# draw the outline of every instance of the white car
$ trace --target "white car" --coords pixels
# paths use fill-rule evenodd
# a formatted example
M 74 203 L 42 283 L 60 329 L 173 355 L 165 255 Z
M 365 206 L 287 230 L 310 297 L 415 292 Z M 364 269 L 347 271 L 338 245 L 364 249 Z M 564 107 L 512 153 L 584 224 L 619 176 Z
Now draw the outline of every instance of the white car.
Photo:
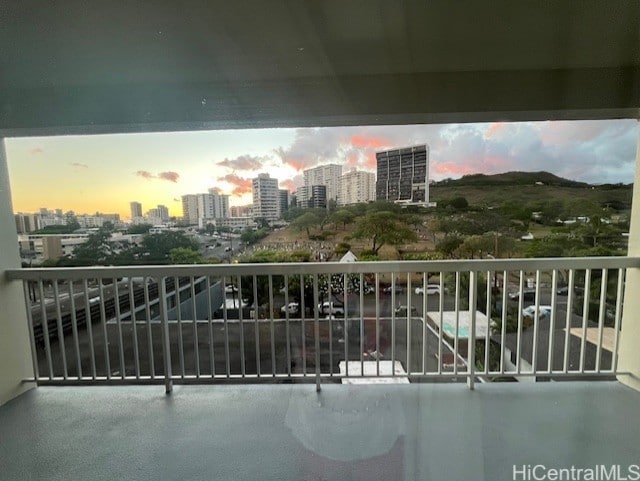
M 235 293 L 238 291 L 237 287 L 231 284 L 229 284 L 225 286 L 225 293 L 230 294 Z
M 299 311 L 299 304 L 296 302 L 290 302 L 290 303 L 286 305 L 281 307 L 281 312 L 284 314 L 288 313 L 289 314 L 297 314 Z
M 541 318 L 550 316 L 552 311 L 552 307 L 547 305 L 539 305 L 538 308 L 538 318 Z M 531 318 L 535 317 L 535 311 L 536 313 L 535 305 L 531 305 L 523 309 L 522 313 L 523 317 L 531 317 Z
M 427 287 L 426 291 L 427 295 L 432 295 L 436 294 L 439 295 L 440 293 L 440 286 L 437 284 L 428 284 Z M 418 295 L 424 295 L 424 288 L 422 287 L 417 287 L 415 290 L 415 294 Z
M 331 314 L 344 315 L 344 310 L 343 306 L 334 304 L 333 302 L 326 301 L 319 304 L 318 307 L 319 311 L 323 314 Z

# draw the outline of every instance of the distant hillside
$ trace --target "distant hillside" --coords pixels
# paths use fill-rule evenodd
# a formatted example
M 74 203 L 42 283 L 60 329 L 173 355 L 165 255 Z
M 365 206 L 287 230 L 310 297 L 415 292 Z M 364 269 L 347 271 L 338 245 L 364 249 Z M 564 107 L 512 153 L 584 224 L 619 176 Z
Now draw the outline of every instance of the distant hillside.
M 513 171 L 493 175 L 477 174 L 466 175 L 459 179 L 446 179 L 434 185 L 461 186 L 492 186 L 515 185 L 534 185 L 538 182 L 548 185 L 563 187 L 587 187 L 589 184 L 566 179 L 545 171 L 535 172 L 528 172 Z
M 465 197 L 471 205 L 482 206 L 498 206 L 507 201 L 520 203 L 524 205 L 531 202 L 550 201 L 559 201 L 577 206 L 591 204 L 612 208 L 617 211 L 624 211 L 630 209 L 632 196 L 632 184 L 625 185 L 619 184 L 591 185 L 562 178 L 547 172 L 508 172 L 500 174 L 492 175 L 477 174 L 465 176 L 456 180 L 446 180 L 433 184 L 430 188 L 430 200 L 437 202 L 449 200 L 456 197 Z

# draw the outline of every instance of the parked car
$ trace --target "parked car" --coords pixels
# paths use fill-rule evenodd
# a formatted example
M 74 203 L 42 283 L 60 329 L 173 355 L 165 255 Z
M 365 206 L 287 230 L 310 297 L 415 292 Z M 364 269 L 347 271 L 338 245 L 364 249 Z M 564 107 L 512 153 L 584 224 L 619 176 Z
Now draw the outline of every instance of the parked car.
M 548 305 L 539 305 L 538 308 L 538 318 L 542 318 L 550 316 L 552 311 L 552 307 Z M 529 317 L 534 318 L 536 312 L 535 305 L 530 305 L 523 309 L 522 313 L 523 317 Z
M 536 294 L 534 290 L 526 290 L 522 292 L 522 297 L 524 301 L 535 301 L 535 294 Z M 520 296 L 520 292 L 511 292 L 513 293 L 509 293 L 509 297 L 511 300 L 518 301 Z
M 237 287 L 231 284 L 229 284 L 225 286 L 225 293 L 230 294 L 235 293 L 239 292 L 238 291 Z
M 321 313 L 326 315 L 329 314 L 340 315 L 344 315 L 344 306 L 333 302 L 326 301 L 319 304 L 318 308 Z
M 407 316 L 408 309 L 406 305 L 399 305 L 395 310 L 395 314 L 399 316 Z M 417 309 L 415 306 L 411 306 L 411 315 L 417 315 Z
M 427 295 L 435 295 L 435 294 L 439 295 L 440 293 L 440 288 L 439 284 L 428 284 L 427 287 L 426 291 Z M 415 290 L 415 294 L 418 295 L 424 295 L 424 287 L 417 287 Z
M 289 314 L 298 314 L 299 312 L 299 303 L 295 302 L 291 302 L 286 305 L 281 307 L 281 312 L 284 314 L 288 313 Z

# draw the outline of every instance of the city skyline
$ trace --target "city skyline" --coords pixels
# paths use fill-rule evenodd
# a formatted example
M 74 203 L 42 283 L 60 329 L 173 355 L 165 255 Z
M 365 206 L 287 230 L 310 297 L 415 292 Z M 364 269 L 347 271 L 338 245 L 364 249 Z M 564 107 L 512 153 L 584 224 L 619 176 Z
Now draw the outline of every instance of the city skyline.
M 130 201 L 139 201 L 145 212 L 159 204 L 167 205 L 171 216 L 182 216 L 181 195 L 205 192 L 213 188 L 230 195 L 230 205 L 251 204 L 251 180 L 264 172 L 279 180 L 279 187 L 291 191 L 304 184 L 302 172 L 306 169 L 330 163 L 341 163 L 344 174 L 354 169 L 374 172 L 376 168 L 375 152 L 425 143 L 430 147 L 430 179 L 437 180 L 476 173 L 490 174 L 514 170 L 546 170 L 562 177 L 593 183 L 632 183 L 634 174 L 637 137 L 637 120 L 609 120 L 605 121 L 579 121 L 347 127 L 236 130 L 83 136 L 15 138 L 6 142 L 14 212 L 35 212 L 41 207 L 72 210 L 78 213 L 116 212 L 124 219 L 130 218 Z

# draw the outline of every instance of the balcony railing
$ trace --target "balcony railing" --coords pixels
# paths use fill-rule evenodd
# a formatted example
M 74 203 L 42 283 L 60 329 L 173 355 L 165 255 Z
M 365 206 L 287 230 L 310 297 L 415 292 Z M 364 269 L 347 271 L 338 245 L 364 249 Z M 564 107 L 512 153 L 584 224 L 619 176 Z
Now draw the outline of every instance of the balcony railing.
M 467 381 L 472 388 L 476 381 L 610 377 L 620 374 L 617 360 L 623 305 L 624 282 L 627 269 L 640 267 L 640 257 L 581 258 L 407 262 L 311 263 L 71 268 L 9 270 L 8 279 L 23 281 L 33 360 L 34 380 L 40 384 L 125 383 L 164 383 L 169 391 L 173 382 L 293 382 L 362 382 L 383 379 L 393 382 Z

